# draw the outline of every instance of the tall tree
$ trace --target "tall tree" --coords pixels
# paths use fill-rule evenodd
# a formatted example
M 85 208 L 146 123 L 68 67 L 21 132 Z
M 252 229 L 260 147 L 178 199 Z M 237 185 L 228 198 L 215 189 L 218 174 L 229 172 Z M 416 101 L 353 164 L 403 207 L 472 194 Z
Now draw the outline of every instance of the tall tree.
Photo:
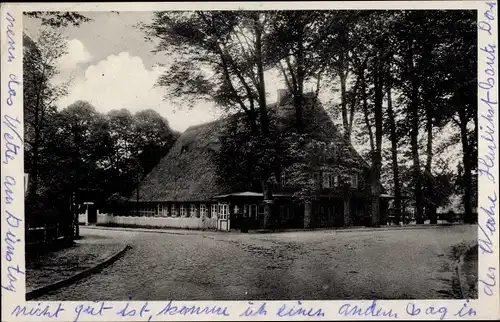
M 181 97 L 187 95 L 192 99 L 193 95 L 213 99 L 227 110 L 237 109 L 244 114 L 254 136 L 259 138 L 265 148 L 271 145 L 268 111 L 267 111 L 263 60 L 265 47 L 263 43 L 270 20 L 269 13 L 254 11 L 250 12 L 214 11 L 207 12 L 197 11 L 193 12 L 156 12 L 152 23 L 143 26 L 148 38 L 156 38 L 159 42 L 156 51 L 164 51 L 175 56 L 175 63 L 166 73 L 159 78 L 158 84 L 167 88 L 167 97 Z M 271 207 L 269 203 L 272 199 L 271 165 L 272 154 L 262 154 L 259 171 L 261 185 L 266 203 L 264 211 L 264 224 L 267 228 L 271 222 Z M 210 75 L 201 71 L 200 67 L 208 68 Z
M 376 226 L 380 225 L 381 216 L 380 211 L 380 196 L 382 192 L 381 177 L 382 159 L 383 122 L 384 108 L 383 110 L 384 90 L 388 73 L 390 67 L 389 60 L 392 54 L 392 48 L 389 42 L 394 16 L 388 12 L 373 12 L 370 16 L 366 17 L 356 25 L 356 30 L 358 34 L 353 51 L 357 51 L 356 58 L 353 62 L 354 69 L 358 75 L 361 94 L 361 108 L 363 112 L 365 126 L 369 135 L 371 166 L 370 182 L 371 188 L 371 205 L 372 225 Z
M 401 217 L 402 206 L 401 199 L 402 195 L 401 191 L 401 187 L 399 171 L 398 154 L 398 149 L 399 137 L 396 128 L 396 120 L 395 109 L 393 108 L 392 89 L 392 83 L 393 79 L 389 71 L 386 81 L 387 109 L 387 120 L 389 131 L 389 139 L 391 143 L 391 164 L 392 176 L 394 188 L 394 194 L 395 222 L 399 224 Z
M 40 33 L 38 39 L 34 41 L 26 35 L 24 35 L 24 54 L 23 58 L 24 96 L 25 140 L 26 165 L 26 169 L 31 178 L 31 182 L 29 190 L 29 194 L 33 196 L 37 194 L 39 182 L 39 171 L 40 151 L 46 139 L 44 133 L 46 126 L 47 119 L 51 117 L 56 111 L 55 103 L 60 98 L 66 94 L 68 83 L 64 83 L 60 85 L 54 85 L 53 81 L 58 72 L 57 64 L 59 58 L 66 54 L 66 43 L 60 31 L 47 28 L 43 28 Z
M 320 87 L 321 76 L 326 67 L 326 58 L 322 55 L 335 21 L 331 13 L 323 11 L 296 11 L 292 10 L 278 12 L 273 16 L 269 34 L 265 41 L 269 48 L 266 62 L 272 66 L 276 66 L 282 75 L 288 92 L 291 96 L 296 116 L 296 126 L 298 133 L 303 133 L 303 112 L 304 88 L 306 81 L 316 80 L 316 95 Z
M 168 152 L 173 145 L 179 134 L 175 132 L 171 129 L 167 119 L 163 117 L 156 111 L 148 109 L 136 113 L 133 118 L 134 120 L 134 127 L 133 132 L 135 150 L 139 162 L 144 173 L 149 173 L 152 169 Z
M 446 52 L 446 61 L 450 70 L 449 77 L 446 79 L 448 86 L 446 87 L 451 89 L 451 103 L 454 113 L 452 117 L 452 124 L 459 128 L 462 150 L 462 154 L 464 190 L 463 200 L 465 211 L 465 222 L 472 223 L 476 220 L 473 215 L 473 209 L 477 204 L 477 199 L 475 198 L 477 187 L 477 180 L 474 179 L 474 173 L 477 168 L 477 147 L 478 128 L 477 121 L 477 93 L 476 88 L 477 80 L 477 76 L 475 71 L 477 59 L 477 39 L 475 11 L 458 11 L 448 18 L 447 30 L 449 34 L 453 30 L 460 30 L 461 37 L 449 38 L 450 43 L 449 48 Z
M 60 112 L 59 117 L 59 124 L 58 137 L 65 138 L 62 142 L 58 143 L 61 151 L 60 158 L 71 167 L 65 176 L 71 181 L 71 190 L 74 194 L 76 204 L 90 200 L 100 199 L 104 191 L 105 183 L 101 182 L 103 178 L 103 173 L 110 165 L 109 161 L 113 152 L 112 147 L 112 142 L 109 129 L 109 124 L 104 115 L 96 111 L 94 107 L 87 102 L 83 101 L 77 101 Z

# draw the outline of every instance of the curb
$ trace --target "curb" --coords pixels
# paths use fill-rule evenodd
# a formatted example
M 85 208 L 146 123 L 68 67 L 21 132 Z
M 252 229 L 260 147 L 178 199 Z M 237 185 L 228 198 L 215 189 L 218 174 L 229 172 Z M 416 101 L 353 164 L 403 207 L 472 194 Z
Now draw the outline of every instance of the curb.
M 43 295 L 48 292 L 58 289 L 64 286 L 66 286 L 100 271 L 107 266 L 108 266 L 116 261 L 125 254 L 126 251 L 132 248 L 131 246 L 127 245 L 122 249 L 107 259 L 93 267 L 89 268 L 66 279 L 39 288 L 26 293 L 26 301 L 34 299 Z
M 159 233 L 165 234 L 182 235 L 199 235 L 203 232 L 207 232 L 207 230 L 204 231 L 200 229 L 198 233 L 192 232 L 188 232 L 191 230 L 175 229 L 182 232 L 177 232 L 165 229 L 159 228 L 142 228 L 118 227 L 96 226 L 85 226 L 84 229 L 96 230 L 127 231 L 136 232 Z
M 462 298 L 463 299 L 471 299 L 473 298 L 470 293 L 470 289 L 468 283 L 467 284 L 467 279 L 463 271 L 463 268 L 465 256 L 470 250 L 476 247 L 478 247 L 478 245 L 476 244 L 466 249 L 455 262 L 455 269 L 457 274 L 457 278 Z
M 251 230 L 246 234 L 254 235 L 275 233 L 298 232 L 329 231 L 334 232 L 352 232 L 357 231 L 361 232 L 372 231 L 410 230 L 419 229 L 436 229 L 442 227 L 461 226 L 476 225 L 474 224 L 432 224 L 434 225 L 427 224 L 425 225 L 395 226 L 382 226 L 378 228 L 359 226 L 361 227 L 337 228 L 324 228 L 304 229 L 282 230 Z M 86 226 L 81 228 L 87 229 L 104 230 L 126 231 L 137 232 L 160 233 L 178 235 L 199 235 L 203 233 L 229 234 L 240 233 L 240 230 L 230 231 L 196 230 L 180 229 L 172 229 L 168 227 L 162 228 L 143 228 L 139 227 L 135 228 L 125 227 L 109 227 L 96 225 L 98 226 Z
M 427 224 L 425 225 L 420 225 L 398 226 L 381 226 L 377 228 L 373 227 L 368 227 L 360 226 L 356 227 L 324 228 L 300 229 L 292 230 L 278 230 L 274 231 L 270 230 L 258 230 L 250 231 L 251 234 L 265 234 L 272 233 L 295 232 L 307 232 L 320 231 L 343 232 L 351 232 L 358 231 L 362 232 L 367 231 L 380 231 L 403 230 L 426 229 L 436 229 L 442 227 L 446 227 L 457 226 L 459 225 L 443 224 Z M 467 224 L 460 224 L 460 226 L 464 226 Z

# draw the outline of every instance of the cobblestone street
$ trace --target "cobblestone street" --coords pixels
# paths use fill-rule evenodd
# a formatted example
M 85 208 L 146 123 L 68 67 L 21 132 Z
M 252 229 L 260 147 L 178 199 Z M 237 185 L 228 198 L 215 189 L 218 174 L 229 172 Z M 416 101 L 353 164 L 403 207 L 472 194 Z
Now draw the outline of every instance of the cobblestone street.
M 37 300 L 191 300 L 301 299 L 320 300 L 351 299 L 411 299 L 454 298 L 456 294 L 453 289 L 454 259 L 451 254 L 454 246 L 461 244 L 473 245 L 477 238 L 477 226 L 443 226 L 421 229 L 365 231 L 335 231 L 331 230 L 266 234 L 246 234 L 203 232 L 199 231 L 168 233 L 92 229 L 81 228 L 82 235 L 90 234 L 122 240 L 132 246 L 125 256 L 99 273 L 42 297 Z

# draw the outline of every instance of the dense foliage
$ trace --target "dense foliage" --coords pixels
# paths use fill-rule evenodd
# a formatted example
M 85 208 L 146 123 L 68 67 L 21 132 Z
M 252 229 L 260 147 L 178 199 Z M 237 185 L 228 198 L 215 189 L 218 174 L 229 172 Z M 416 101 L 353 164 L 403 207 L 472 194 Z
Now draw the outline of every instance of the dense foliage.
M 261 117 L 269 118 L 262 92 L 265 71 L 279 71 L 292 98 L 295 109 L 296 132 L 302 136 L 305 87 L 313 85 L 315 94 L 331 91 L 334 95 L 340 87 L 339 102 L 329 103 L 334 116 L 338 115 L 346 141 L 361 140 L 369 144 L 367 157 L 371 165 L 371 184 L 373 224 L 378 225 L 380 220 L 378 199 L 381 193 L 381 182 L 390 183 L 391 191 L 397 198 L 395 208 L 401 209 L 400 197 L 405 193 L 411 195 L 415 206 L 417 222 L 422 222 L 426 216 L 435 222 L 437 207 L 445 203 L 450 193 L 462 193 L 467 221 L 472 221 L 475 185 L 475 162 L 477 135 L 477 109 L 475 96 L 476 34 L 474 11 L 419 10 L 415 11 L 321 11 L 309 10 L 270 12 L 249 11 L 215 12 L 157 12 L 152 23 L 144 25 L 148 39 L 158 39 L 157 51 L 176 55 L 176 65 L 159 78 L 159 85 L 166 87 L 168 97 L 182 97 L 192 103 L 200 97 L 214 100 L 227 109 L 237 110 L 247 116 L 250 125 Z M 223 139 L 223 150 L 226 154 L 238 145 L 247 156 L 237 155 L 234 162 L 229 162 L 223 173 L 237 171 L 233 176 L 244 178 L 255 170 L 248 162 L 256 157 L 255 151 L 247 149 L 263 139 L 273 141 L 269 133 L 269 124 L 261 122 L 266 127 L 243 133 L 231 133 L 239 138 Z M 460 180 L 456 180 L 457 171 L 444 174 L 436 172 L 436 162 L 450 161 L 440 154 L 459 143 L 463 153 Z M 259 176 L 272 183 L 275 178 L 272 161 L 261 159 L 254 162 L 268 165 L 261 168 Z M 297 182 L 310 182 L 310 174 L 305 174 L 306 162 L 292 172 Z M 315 143 L 307 140 L 295 149 L 305 152 Z M 434 138 L 442 131 L 453 132 L 445 141 Z M 451 182 L 461 183 L 458 187 Z M 383 175 L 388 171 L 392 176 Z

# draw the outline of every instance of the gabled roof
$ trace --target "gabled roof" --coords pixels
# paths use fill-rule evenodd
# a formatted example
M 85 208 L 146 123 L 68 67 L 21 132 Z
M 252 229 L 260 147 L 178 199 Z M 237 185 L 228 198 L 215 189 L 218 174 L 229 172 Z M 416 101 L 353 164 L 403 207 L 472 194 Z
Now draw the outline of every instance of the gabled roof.
M 235 115 L 208 123 L 190 127 L 179 137 L 170 151 L 143 180 L 139 187 L 139 201 L 205 201 L 217 196 L 231 193 L 228 188 L 218 185 L 216 181 L 217 176 L 214 158 L 220 146 L 219 137 L 225 127 L 228 120 L 239 115 Z M 368 165 L 351 145 L 346 142 L 318 100 L 314 98 L 306 98 L 304 106 L 304 122 L 307 133 L 311 133 L 313 137 L 328 142 L 333 142 L 340 154 L 350 157 L 361 167 L 367 167 Z M 282 124 L 283 131 L 293 131 L 293 121 L 295 110 L 289 101 L 287 105 L 283 106 L 275 104 L 269 105 L 268 109 Z

